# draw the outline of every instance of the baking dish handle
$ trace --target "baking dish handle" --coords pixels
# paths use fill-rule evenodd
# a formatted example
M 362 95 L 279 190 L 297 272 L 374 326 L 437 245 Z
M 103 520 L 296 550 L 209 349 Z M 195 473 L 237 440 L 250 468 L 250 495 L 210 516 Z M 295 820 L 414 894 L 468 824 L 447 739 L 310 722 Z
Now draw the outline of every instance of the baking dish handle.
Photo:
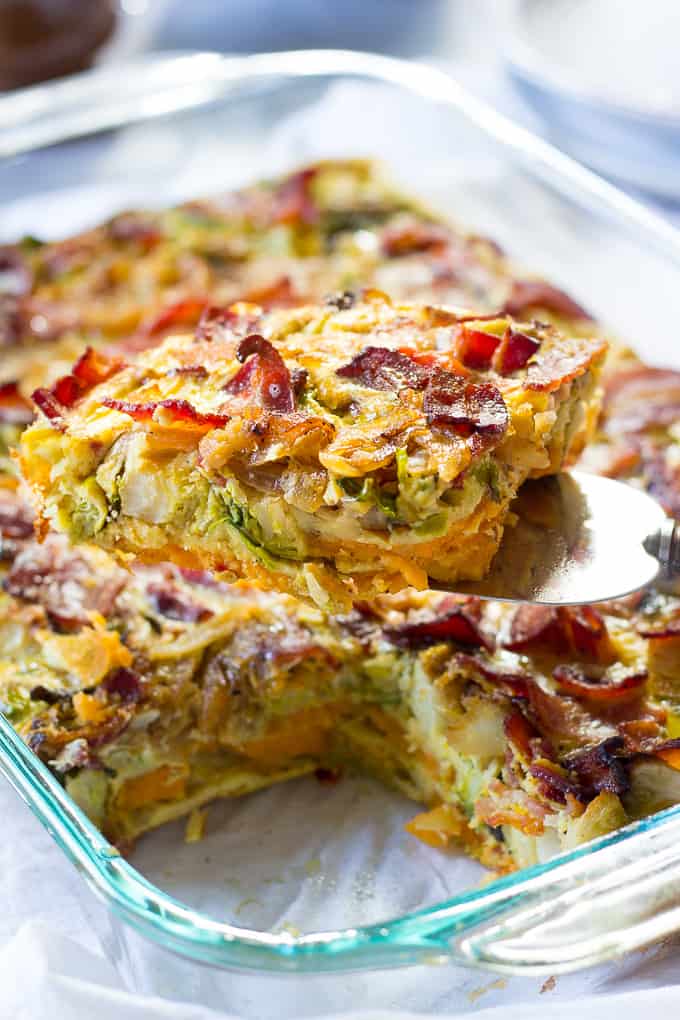
M 458 961 L 510 974 L 551 974 L 570 971 L 598 964 L 644 946 L 680 930 L 680 809 L 676 806 L 535 868 L 515 874 L 494 885 L 466 905 L 452 906 L 449 916 L 445 907 L 440 918 L 431 915 L 427 924 L 441 924 L 432 934 Z

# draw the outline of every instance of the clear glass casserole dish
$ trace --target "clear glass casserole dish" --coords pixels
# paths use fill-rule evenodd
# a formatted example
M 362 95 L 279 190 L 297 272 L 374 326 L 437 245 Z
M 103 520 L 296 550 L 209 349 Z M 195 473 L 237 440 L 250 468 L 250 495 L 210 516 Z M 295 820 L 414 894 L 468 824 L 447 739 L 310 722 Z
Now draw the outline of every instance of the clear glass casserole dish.
M 637 337 L 646 361 L 675 362 L 675 324 L 680 313 L 680 236 L 665 222 L 472 98 L 441 71 L 368 55 L 326 51 L 231 58 L 208 54 L 145 61 L 124 75 L 108 69 L 0 99 L 0 241 L 31 233 L 60 237 L 121 208 L 172 201 L 218 191 L 320 157 L 360 155 L 384 160 L 398 182 L 473 229 L 499 241 L 517 260 L 568 289 L 635 346 Z M 115 915 L 164 948 L 212 965 L 260 971 L 333 971 L 451 960 L 517 973 L 557 972 L 604 960 L 669 933 L 680 923 L 674 899 L 678 884 L 680 809 L 673 809 L 556 859 L 436 904 L 422 899 L 417 887 L 394 898 L 402 915 L 390 920 L 383 903 L 367 918 L 365 910 L 333 912 L 331 929 L 299 934 L 300 922 L 271 931 L 265 919 L 248 927 L 211 919 L 196 904 L 209 899 L 212 914 L 218 895 L 201 895 L 190 906 L 162 890 L 117 853 L 83 815 L 54 778 L 0 716 L 0 769 Z M 142 872 L 167 879 L 156 855 L 142 851 Z M 300 881 L 314 879 L 313 866 Z

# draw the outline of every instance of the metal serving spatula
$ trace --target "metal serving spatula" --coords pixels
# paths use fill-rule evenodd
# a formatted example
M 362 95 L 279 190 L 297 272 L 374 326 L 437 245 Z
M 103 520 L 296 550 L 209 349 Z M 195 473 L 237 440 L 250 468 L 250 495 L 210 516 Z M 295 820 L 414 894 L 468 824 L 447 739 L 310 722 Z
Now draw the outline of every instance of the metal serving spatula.
M 512 507 L 516 520 L 507 525 L 501 545 L 492 563 L 491 570 L 482 581 L 456 583 L 455 591 L 493 599 L 553 604 L 578 604 L 614 599 L 638 590 L 653 582 L 667 583 L 680 575 L 680 523 L 669 519 L 656 501 L 645 493 L 620 482 L 577 471 L 525 483 Z

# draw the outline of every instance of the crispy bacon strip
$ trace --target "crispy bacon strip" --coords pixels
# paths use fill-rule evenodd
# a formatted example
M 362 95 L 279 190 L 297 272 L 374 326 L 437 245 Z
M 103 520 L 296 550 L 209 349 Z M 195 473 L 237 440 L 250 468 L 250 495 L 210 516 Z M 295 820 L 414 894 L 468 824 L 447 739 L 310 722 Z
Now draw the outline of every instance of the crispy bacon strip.
M 673 426 L 680 420 L 680 396 L 677 402 L 664 404 L 659 402 L 654 408 L 650 407 L 646 413 L 639 411 L 636 417 L 627 416 L 622 419 L 613 419 L 607 426 L 612 432 L 621 431 L 631 433 L 651 428 L 656 429 Z
M 387 348 L 368 346 L 350 362 L 336 371 L 339 376 L 352 379 L 369 388 L 397 392 L 404 387 L 418 391 L 424 391 L 423 410 L 430 426 L 468 436 L 477 433 L 487 436 L 502 434 L 507 427 L 508 418 L 507 409 L 500 391 L 490 383 L 479 384 L 466 379 L 467 371 L 457 374 L 439 367 L 436 351 L 420 355 Z M 449 361 L 449 367 L 455 369 L 459 362 L 454 358 Z
M 480 624 L 480 607 L 476 600 L 470 599 L 458 601 L 454 599 L 444 599 L 431 618 L 416 622 L 384 627 L 383 632 L 388 641 L 402 648 L 415 649 L 441 642 L 452 641 L 469 646 L 492 649 L 493 644 L 489 636 L 485 634 Z
M 182 597 L 181 593 L 169 585 L 159 585 L 150 585 L 147 590 L 154 607 L 159 614 L 173 620 L 191 623 L 202 622 L 214 615 L 210 609 L 197 603 L 193 603 Z
M 249 303 L 245 301 L 237 301 L 226 307 L 222 307 L 211 305 L 205 307 L 198 324 L 195 335 L 197 340 L 214 340 L 228 334 L 230 338 L 235 337 L 243 338 L 249 334 L 256 332 L 261 319 L 263 309 L 258 305 Z
M 140 245 L 145 252 L 150 251 L 159 244 L 163 236 L 159 226 L 150 215 L 142 212 L 131 211 L 121 213 L 110 220 L 107 226 L 109 237 L 116 242 L 125 243 L 134 243 Z
M 208 299 L 196 296 L 185 298 L 163 309 L 146 323 L 142 325 L 139 332 L 144 337 L 149 339 L 161 336 L 166 333 L 177 328 L 189 328 L 197 325 L 208 304 Z
M 156 412 L 161 411 L 164 418 L 173 423 L 183 423 L 203 429 L 221 428 L 230 420 L 230 416 L 222 413 L 203 413 L 196 410 L 187 400 L 179 398 L 169 398 L 157 401 L 138 403 L 112 398 L 106 398 L 102 401 L 103 405 L 127 415 L 137 421 L 148 422 L 157 419 Z
M 531 717 L 536 723 L 541 733 L 556 746 L 560 746 L 565 740 L 583 745 L 601 738 L 604 733 L 614 733 L 614 727 L 606 725 L 577 700 L 545 689 L 535 680 L 529 686 L 528 709 Z
M 295 397 L 289 371 L 280 354 L 268 340 L 258 334 L 250 334 L 241 341 L 236 352 L 237 359 L 244 365 L 223 389 L 231 396 L 240 396 L 247 392 L 256 391 L 263 408 L 278 413 L 292 413 L 295 409 Z
M 81 394 L 107 380 L 124 366 L 121 358 L 109 357 L 88 346 L 76 362 L 72 370 L 72 374 L 81 387 Z
M 561 607 L 534 605 L 521 605 L 516 612 L 511 623 L 510 639 L 504 646 L 513 651 L 527 651 L 539 648 L 545 648 L 559 654 L 576 654 L 597 662 L 608 662 L 612 660 L 613 654 L 605 620 L 597 609 L 591 606 Z
M 215 590 L 225 592 L 229 592 L 229 587 L 223 582 L 217 581 L 211 572 L 204 570 L 188 568 L 178 568 L 179 573 L 184 580 L 190 583 Z
M 462 325 L 456 338 L 456 353 L 463 363 L 469 368 L 477 370 L 485 370 L 490 368 L 493 357 L 502 339 L 496 334 L 488 333 Z
M 542 280 L 514 280 L 510 293 L 502 307 L 502 313 L 518 317 L 530 309 L 535 308 L 543 308 L 558 315 L 577 320 L 592 320 L 592 316 L 563 291 Z
M 241 300 L 259 306 L 263 311 L 268 311 L 274 308 L 282 308 L 293 307 L 304 303 L 302 296 L 298 294 L 289 275 L 283 275 L 269 284 L 258 288 L 253 288 L 245 294 Z
M 641 414 L 659 404 L 663 406 L 671 405 L 680 407 L 680 370 L 664 369 L 643 365 L 635 365 L 635 367 L 620 370 L 606 380 L 604 403 L 605 419 L 616 418 L 620 414 L 636 411 Z
M 556 763 L 546 760 L 541 760 L 540 762 L 532 763 L 529 767 L 529 773 L 538 781 L 539 791 L 546 798 L 560 804 L 566 804 L 568 795 L 578 800 L 582 799 L 579 785 Z
M 424 395 L 423 407 L 429 426 L 446 431 L 452 430 L 460 435 L 468 436 L 477 433 L 487 437 L 500 436 L 508 429 L 508 411 L 500 391 L 490 383 L 478 384 L 444 372 L 438 372 L 433 377 Z
M 348 363 L 337 370 L 336 374 L 342 378 L 351 379 L 368 388 L 394 392 L 404 387 L 416 390 L 424 390 L 432 376 L 432 368 L 420 364 L 412 357 L 402 352 L 382 347 L 368 346 Z
M 619 371 L 606 380 L 603 422 L 604 429 L 611 437 L 618 437 L 622 434 L 638 434 L 650 429 L 668 427 L 680 420 L 680 371 L 640 366 L 635 368 Z
M 109 357 L 88 346 L 75 364 L 71 373 L 58 379 L 50 388 L 39 387 L 32 395 L 33 401 L 58 428 L 66 412 L 79 399 L 95 386 L 107 380 L 123 367 L 121 358 Z
M 48 388 L 37 388 L 31 396 L 37 406 L 50 421 L 54 427 L 62 430 L 66 428 L 63 419 L 66 408 Z
M 492 664 L 483 657 L 478 655 L 463 653 L 458 653 L 455 660 L 463 667 L 477 672 L 484 678 L 512 697 L 524 699 L 528 698 L 528 685 L 533 682 L 529 674 L 521 672 L 512 672 L 501 669 Z
M 590 748 L 572 753 L 564 759 L 564 765 L 576 774 L 581 790 L 588 799 L 593 799 L 599 792 L 608 791 L 621 796 L 630 789 L 630 781 L 628 769 L 629 761 L 619 755 L 624 749 L 624 739 L 619 736 L 613 736 Z
M 405 355 L 418 365 L 428 369 L 432 372 L 440 369 L 465 378 L 471 374 L 468 368 L 455 356 L 451 350 L 431 351 L 418 351 L 411 347 L 403 346 L 398 349 L 399 353 Z
M 112 611 L 118 596 L 127 581 L 125 572 L 116 568 L 97 576 L 87 558 L 69 548 L 55 536 L 49 536 L 44 543 L 28 542 L 20 548 L 3 582 L 4 590 L 14 597 L 43 608 L 49 621 L 62 631 L 73 631 L 88 623 L 92 610 L 107 617 Z M 22 506 L 17 507 L 20 516 L 17 522 L 18 538 L 28 537 L 25 532 L 28 522 L 24 520 Z
M 382 629 L 379 615 L 369 603 L 363 602 L 356 602 L 350 614 L 336 616 L 335 621 L 341 629 L 357 639 L 365 648 L 369 648 L 373 640 L 379 637 Z
M 128 703 L 140 700 L 142 692 L 140 675 L 131 669 L 124 667 L 118 667 L 106 675 L 102 682 L 102 686 L 109 695 L 117 696 L 121 701 Z
M 389 226 L 382 232 L 381 245 L 383 253 L 389 257 L 398 257 L 412 254 L 429 252 L 435 254 L 439 254 L 443 252 L 452 239 L 450 233 L 446 228 L 439 224 L 422 221 L 410 217 L 408 221 Z
M 259 370 L 258 360 L 254 358 L 247 362 L 243 366 L 223 389 L 231 396 L 241 396 L 247 393 L 256 387 Z
M 508 327 L 501 341 L 492 358 L 492 366 L 500 375 L 508 375 L 524 367 L 540 348 L 540 341 L 524 333 Z
M 317 222 L 320 214 L 315 202 L 311 193 L 311 184 L 318 172 L 317 168 L 311 167 L 291 175 L 279 186 L 274 196 L 272 219 L 274 223 L 296 224 L 301 223 L 310 225 Z
M 202 379 L 207 378 L 208 372 L 204 365 L 180 365 L 169 370 L 167 375 L 171 376 L 187 376 Z
M 33 410 L 30 403 L 20 392 L 17 383 L 12 381 L 0 385 L 0 424 L 17 425 L 21 426 L 28 425 L 33 419 Z
M 482 371 L 492 368 L 501 375 L 510 374 L 524 367 L 530 359 L 540 349 L 540 341 L 508 326 L 502 336 L 477 329 L 473 329 L 463 324 L 461 325 L 456 338 L 456 353 L 466 367 Z
M 527 718 L 523 711 L 515 710 L 504 719 L 504 732 L 510 743 L 529 761 L 535 757 L 542 741 L 541 735 L 536 728 Z
M 23 543 L 33 538 L 34 533 L 33 514 L 29 504 L 18 498 L 14 491 L 0 489 L 0 561 L 11 562 L 20 550 Z
M 646 683 L 648 675 L 646 671 L 637 672 L 631 671 L 618 680 L 614 680 L 605 673 L 602 677 L 592 677 L 587 675 L 583 669 L 574 665 L 558 665 L 553 672 L 553 676 L 561 692 L 571 696 L 584 699 L 599 704 L 607 704 L 624 701 L 637 697 Z
M 599 611 L 593 607 L 585 605 L 571 608 L 564 607 L 561 616 L 565 626 L 570 632 L 570 639 L 576 653 L 603 662 L 613 659 L 613 653 L 605 620 Z

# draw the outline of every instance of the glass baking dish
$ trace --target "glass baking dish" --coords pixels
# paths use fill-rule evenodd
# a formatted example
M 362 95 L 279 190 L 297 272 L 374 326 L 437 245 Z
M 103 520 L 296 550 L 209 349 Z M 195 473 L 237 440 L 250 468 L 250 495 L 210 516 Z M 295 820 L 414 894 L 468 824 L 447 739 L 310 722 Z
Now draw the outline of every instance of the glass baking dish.
M 59 237 L 124 207 L 163 203 L 224 189 L 320 157 L 367 156 L 384 160 L 398 182 L 473 229 L 499 241 L 516 259 L 566 288 L 654 363 L 678 362 L 675 332 L 680 313 L 680 234 L 654 214 L 470 96 L 442 70 L 341 50 L 232 57 L 199 54 L 147 59 L 125 71 L 105 69 L 0 98 L 0 242 L 28 233 Z M 655 940 L 680 926 L 680 808 L 672 809 L 536 867 L 431 904 L 403 882 L 397 918 L 382 912 L 332 915 L 329 930 L 299 931 L 299 924 L 278 928 L 222 922 L 203 912 L 201 904 L 220 902 L 211 892 L 188 904 L 158 887 L 105 841 L 44 767 L 0 715 L 0 769 L 117 918 L 164 948 L 211 965 L 262 972 L 334 971 L 451 961 L 519 974 L 566 971 L 602 961 Z M 167 874 L 145 853 L 141 870 L 168 885 Z M 121 953 L 131 953 L 123 925 L 116 936 Z

